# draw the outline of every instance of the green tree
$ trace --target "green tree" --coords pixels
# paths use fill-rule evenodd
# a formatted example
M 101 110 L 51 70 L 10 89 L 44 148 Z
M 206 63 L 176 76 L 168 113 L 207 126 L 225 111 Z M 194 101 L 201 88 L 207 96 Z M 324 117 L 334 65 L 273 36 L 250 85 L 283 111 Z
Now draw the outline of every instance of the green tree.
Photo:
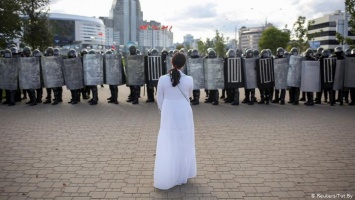
M 198 50 L 200 55 L 202 55 L 206 54 L 206 51 L 207 49 L 204 42 L 200 39 L 199 39 L 197 43 L 197 48 Z
M 306 22 L 306 17 L 300 16 L 299 16 L 297 20 L 293 25 L 293 35 L 294 39 L 292 43 L 293 47 L 295 47 L 299 49 L 299 52 L 302 52 L 306 50 L 309 46 L 308 42 L 311 38 L 312 37 L 307 37 L 308 31 L 308 27 L 314 23 L 314 21 L 309 21 L 307 25 Z M 290 47 L 287 48 L 290 49 Z
M 345 0 L 346 10 L 349 13 L 350 17 L 348 23 L 348 27 L 350 28 L 350 32 L 354 34 L 355 34 L 355 0 Z M 337 31 L 336 36 L 336 40 L 341 44 L 346 44 L 351 45 L 352 49 L 355 46 L 354 41 L 349 37 L 345 37 L 339 33 Z
M 1 21 L 0 30 L 0 47 L 2 48 L 6 47 L 6 44 L 11 41 L 15 38 L 20 38 L 21 36 L 21 31 L 22 23 L 21 19 L 19 15 L 21 8 L 21 6 L 19 0 L 1 0 L 0 3 L 0 17 Z
M 48 4 L 49 6 L 49 0 L 22 0 L 22 14 L 25 16 L 24 21 L 24 29 L 23 42 L 28 45 L 34 49 L 38 48 L 43 52 L 48 46 L 52 46 L 53 42 L 52 40 L 53 38 L 52 34 L 50 31 L 49 26 L 48 13 L 49 9 Z
M 223 34 L 221 36 L 220 34 L 217 29 L 216 31 L 215 42 L 214 41 L 215 50 L 217 54 L 219 57 L 223 57 L 226 53 L 226 47 L 225 40 Z
M 273 26 L 271 26 L 263 31 L 260 39 L 258 44 L 260 49 L 272 49 L 270 50 L 274 53 L 272 54 L 276 54 L 276 49 L 279 47 L 286 48 L 288 43 L 290 40 L 290 33 L 286 31 L 282 31 L 278 29 Z

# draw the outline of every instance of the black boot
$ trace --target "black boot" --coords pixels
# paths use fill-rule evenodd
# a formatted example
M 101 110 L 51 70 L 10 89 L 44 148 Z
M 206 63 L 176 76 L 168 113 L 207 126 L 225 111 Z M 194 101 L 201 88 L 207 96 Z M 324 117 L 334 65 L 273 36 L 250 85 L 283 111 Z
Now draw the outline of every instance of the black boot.
M 212 90 L 208 90 L 208 98 L 203 102 L 206 103 L 212 103 L 213 101 L 214 95 L 214 91 Z
M 307 102 L 303 103 L 307 106 L 313 106 L 314 105 L 313 92 L 307 92 L 306 96 L 307 94 Z
M 134 99 L 134 87 L 133 86 L 129 86 L 130 88 L 130 94 L 129 94 L 127 102 L 132 102 Z
M 255 89 L 251 89 L 250 92 L 250 100 L 248 104 L 249 105 L 254 105 L 255 101 L 254 102 L 255 96 Z
M 52 89 L 50 88 L 46 88 L 47 96 L 46 97 L 46 101 L 42 102 L 45 104 L 50 104 L 51 103 L 52 95 L 51 96 L 52 92 Z
M 33 89 L 28 89 L 30 90 L 26 90 L 28 91 L 28 95 L 30 99 L 30 106 L 34 106 L 37 105 L 36 97 L 35 90 Z
M 148 99 L 146 101 L 147 103 L 152 102 L 154 102 L 154 88 L 147 87 L 147 95 Z
M 38 103 L 42 103 L 43 90 L 41 87 L 40 89 L 36 89 L 36 102 Z
M 240 93 L 239 95 L 239 89 L 238 88 L 233 90 L 235 91 L 233 92 L 234 94 L 234 101 L 230 104 L 233 105 L 239 105 L 239 97 Z
M 330 106 L 334 106 L 336 102 L 335 101 L 335 91 L 333 90 L 329 90 L 329 98 Z
M 249 89 L 245 89 L 244 87 L 244 91 L 245 97 L 242 101 L 242 103 L 249 103 L 250 102 L 250 98 L 249 100 L 251 90 Z
M 349 90 L 348 89 L 344 91 L 343 92 L 343 96 L 345 103 L 349 103 Z
M 139 104 L 140 89 L 140 86 L 134 86 L 133 93 L 133 99 L 132 104 Z
M 9 93 L 9 97 L 8 106 L 14 106 L 15 104 L 15 95 L 16 91 L 14 90 L 10 90 Z
M 324 102 L 327 103 L 328 101 L 328 90 L 324 89 L 323 91 L 324 97 Z
M 321 92 L 317 92 L 316 95 L 315 104 L 321 104 L 322 92 L 321 90 Z
M 193 100 L 191 102 L 192 105 L 198 105 L 199 104 L 200 94 L 200 90 L 193 90 Z
M 274 100 L 271 101 L 271 103 L 279 103 L 279 98 L 280 100 L 279 95 L 280 90 L 275 90 L 275 96 Z
M 259 104 L 264 104 L 265 102 L 265 90 L 263 90 L 259 89 L 261 99 L 260 100 L 258 103 Z
M 288 103 L 293 104 L 294 100 L 294 95 L 295 97 L 294 92 L 294 90 L 295 89 L 291 88 L 289 90 L 289 99 Z
M 301 101 L 306 101 L 305 96 L 305 92 L 302 92 L 302 97 L 298 100 Z
M 96 84 L 95 86 L 91 86 L 92 92 L 93 97 L 89 104 L 92 105 L 97 105 L 97 103 L 99 99 L 98 98 L 98 92 Z
M 111 91 L 111 96 L 109 101 L 107 102 L 110 103 L 119 104 L 117 98 L 118 100 L 118 87 L 116 86 L 110 85 Z
M 59 88 L 53 88 L 54 97 L 52 105 L 57 105 L 59 103 L 59 99 L 60 95 L 59 92 L 60 94 Z
M 285 89 L 281 89 L 280 101 L 280 105 L 284 105 L 285 104 L 285 100 L 286 90 Z
M 299 88 L 293 88 L 294 92 L 293 90 L 293 96 L 294 94 L 293 98 L 294 102 L 293 100 L 293 105 L 299 105 L 299 98 L 300 92 Z
M 218 105 L 219 103 L 219 91 L 217 90 L 214 91 L 214 96 L 212 101 L 212 105 Z

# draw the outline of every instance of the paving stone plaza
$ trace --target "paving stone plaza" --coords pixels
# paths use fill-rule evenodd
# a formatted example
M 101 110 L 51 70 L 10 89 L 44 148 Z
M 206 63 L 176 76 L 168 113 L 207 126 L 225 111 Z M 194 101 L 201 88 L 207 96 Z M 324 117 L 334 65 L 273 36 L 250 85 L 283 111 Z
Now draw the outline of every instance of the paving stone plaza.
M 228 199 L 267 200 L 290 199 L 348 199 L 355 194 L 355 106 L 330 106 L 325 104 L 308 107 L 301 104 L 297 106 L 272 104 L 268 105 L 246 105 L 232 106 L 221 101 L 218 106 L 202 103 L 193 107 L 195 126 L 198 175 L 185 185 L 175 187 L 166 191 L 157 190 L 153 186 L 154 157 L 160 118 L 156 103 L 145 103 L 146 97 L 142 90 L 140 102 L 137 106 L 126 102 L 129 90 L 126 86 L 119 86 L 119 105 L 107 103 L 106 98 L 110 96 L 108 86 L 99 89 L 99 104 L 91 107 L 85 99 L 76 105 L 69 105 L 70 92 L 64 88 L 64 102 L 56 106 L 46 105 L 29 106 L 23 101 L 12 107 L 0 105 L 0 200 L 43 199 L 68 200 L 103 199 L 137 200 L 166 199 L 207 200 Z M 205 93 L 201 91 L 201 102 Z

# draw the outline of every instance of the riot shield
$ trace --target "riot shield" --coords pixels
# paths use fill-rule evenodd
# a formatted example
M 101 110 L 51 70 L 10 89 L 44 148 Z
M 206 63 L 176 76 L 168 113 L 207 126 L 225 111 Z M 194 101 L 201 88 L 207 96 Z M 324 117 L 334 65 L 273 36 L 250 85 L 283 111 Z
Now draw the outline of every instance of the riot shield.
M 336 69 L 335 73 L 334 80 L 333 90 L 342 90 L 344 86 L 344 81 L 345 67 L 346 61 L 345 59 L 343 60 L 337 60 L 336 63 Z
M 159 79 L 163 74 L 166 74 L 163 72 L 162 57 L 160 56 L 148 56 L 146 57 L 145 58 L 145 71 L 146 75 L 145 77 L 147 82 L 146 82 L 148 87 L 156 87 Z
M 278 59 L 274 59 L 274 68 L 275 84 L 275 88 L 276 90 L 285 89 L 287 88 L 287 76 L 289 68 L 289 59 L 287 58 L 276 58 Z
M 101 54 L 85 54 L 83 60 L 84 80 L 84 84 L 89 86 L 92 85 L 102 85 L 103 83 L 103 58 Z
M 257 88 L 257 82 L 256 65 L 256 59 L 254 58 L 247 58 L 243 59 L 243 61 L 244 64 L 242 65 L 243 67 L 244 81 L 245 89 L 253 89 Z
M 242 62 L 241 58 L 225 58 L 224 61 L 224 75 L 225 85 L 225 89 L 235 89 L 240 88 L 244 86 L 243 81 L 242 66 Z
M 75 57 L 77 58 L 63 59 L 64 75 L 65 83 L 67 87 L 67 89 L 72 90 L 80 89 L 83 88 L 83 69 L 82 65 L 81 60 L 79 57 Z
M 301 85 L 301 79 L 302 63 L 303 57 L 299 56 L 291 55 L 290 57 L 289 64 L 289 68 L 287 76 L 287 86 L 290 87 L 300 87 Z
M 4 74 L 4 58 L 0 58 L 0 89 L 3 89 L 4 87 L 4 76 L 3 78 Z M 2 95 L 1 93 L 0 95 Z
M 318 61 L 308 61 L 304 60 L 303 62 L 302 60 L 302 65 L 301 82 L 301 86 L 300 90 L 304 92 L 319 92 L 321 91 L 320 76 L 320 62 Z
M 223 63 L 223 59 L 219 58 L 214 58 L 216 59 L 204 59 L 204 67 L 205 85 L 205 89 L 210 90 L 223 89 L 224 87 L 224 76 Z
M 19 66 L 18 64 L 19 70 L 19 85 L 21 89 L 37 89 L 41 88 L 40 75 L 40 67 L 39 58 L 37 57 L 22 57 L 20 58 L 19 59 Z
M 274 78 L 274 73 L 273 58 L 259 58 L 257 62 L 257 72 L 258 88 L 261 89 L 266 89 L 273 88 L 275 83 Z
M 336 60 L 338 60 L 334 57 L 335 58 L 323 58 L 320 60 L 321 82 L 322 89 L 333 90 L 334 80 L 335 73 L 336 69 Z
M 104 57 L 104 76 L 105 84 L 112 85 L 118 85 L 118 86 L 123 84 L 123 74 L 122 58 L 120 54 L 106 54 Z
M 42 78 L 43 76 L 44 87 L 49 88 L 62 87 L 64 84 L 63 65 L 63 59 L 59 56 L 50 56 L 48 57 L 43 57 L 41 58 L 42 70 Z
M 355 88 L 355 57 L 347 57 L 346 60 L 345 71 L 345 75 L 344 86 L 346 87 Z M 353 101 L 355 101 L 354 99 Z
M 126 64 L 125 73 L 126 73 L 127 83 L 125 83 L 129 86 L 141 86 L 145 84 L 144 67 L 144 59 L 143 55 L 127 55 L 125 58 Z
M 205 88 L 205 82 L 203 64 L 203 58 L 189 58 L 186 65 L 187 73 L 188 75 L 193 77 L 193 89 L 196 90 Z
M 0 68 L 2 68 L 2 74 L 0 74 L 0 78 L 2 79 L 2 88 L 0 89 L 11 90 L 17 90 L 18 88 L 18 59 L 14 58 L 0 58 Z

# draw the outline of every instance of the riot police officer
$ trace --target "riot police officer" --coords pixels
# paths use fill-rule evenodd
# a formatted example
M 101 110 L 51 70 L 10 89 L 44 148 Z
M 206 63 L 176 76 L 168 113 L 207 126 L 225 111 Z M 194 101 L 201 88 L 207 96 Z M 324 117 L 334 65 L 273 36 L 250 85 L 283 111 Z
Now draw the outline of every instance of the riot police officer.
M 255 101 L 256 103 L 255 92 L 255 88 L 249 89 L 244 88 L 244 91 L 245 97 L 242 102 L 243 103 L 248 103 L 250 105 L 254 105 Z M 249 49 L 247 51 L 246 49 L 245 55 L 245 59 L 247 59 L 254 58 L 255 56 L 259 57 L 259 55 L 255 55 L 253 50 Z
M 192 93 L 191 105 L 197 105 L 199 104 L 200 94 L 200 89 L 194 89 Z M 191 52 L 191 56 L 190 57 L 191 59 L 195 59 L 200 58 L 200 57 L 199 53 L 197 49 L 193 49 Z
M 19 87 L 18 88 L 15 92 L 14 94 L 14 98 L 16 102 L 20 102 L 23 99 L 27 99 L 27 92 L 23 92 L 23 96 L 24 95 L 22 99 L 21 96 L 21 91 Z M 12 58 L 16 58 L 20 57 L 20 55 L 16 46 L 14 44 L 10 49 L 12 56 Z
M 276 89 L 275 90 L 275 96 L 274 100 L 271 101 L 271 103 L 279 103 L 284 106 L 285 102 L 286 89 L 281 89 L 281 93 L 280 95 L 280 90 Z M 285 50 L 281 47 L 280 47 L 276 49 L 277 53 L 274 59 L 278 59 L 286 57 L 285 56 Z
M 259 104 L 264 104 L 269 105 L 270 100 L 272 95 L 273 86 L 264 86 L 260 85 L 259 88 L 261 99 L 258 103 Z M 263 49 L 261 52 L 261 54 L 260 59 L 271 58 L 271 55 L 268 49 Z M 267 72 L 265 71 L 261 71 L 257 73 L 260 74 L 262 72 L 263 74 Z M 261 80 L 257 81 L 261 84 L 264 84 L 259 81 Z M 273 72 L 274 71 L 270 72 L 273 73 Z M 261 70 L 260 68 L 259 70 Z M 259 79 L 261 79 L 260 77 Z
M 299 101 L 300 89 L 299 87 L 290 87 L 289 90 L 289 102 L 287 103 L 292 103 L 294 105 L 299 105 Z M 298 56 L 299 53 L 297 48 L 293 47 L 290 51 L 290 55 Z
M 42 71 L 41 69 L 40 71 L 41 83 L 41 87 L 37 89 L 36 90 L 36 102 L 38 103 L 42 103 L 43 90 L 42 85 L 43 87 Z M 41 52 L 37 49 L 35 49 L 32 54 L 34 55 L 32 56 L 39 58 L 40 60 L 40 64 L 41 62 Z
M 319 60 L 322 55 L 322 53 L 324 49 L 323 47 L 318 47 L 316 53 L 314 57 L 318 60 Z
M 226 53 L 226 57 L 224 61 L 224 67 L 225 83 L 226 93 L 227 95 L 225 99 L 224 100 L 225 103 L 231 103 L 231 105 L 239 105 L 239 89 L 238 85 L 240 85 L 242 84 L 242 80 L 236 79 L 238 80 L 230 78 L 234 82 L 228 82 L 225 80 L 228 80 L 228 77 L 241 77 L 241 74 L 237 74 L 242 72 L 241 71 L 241 70 L 236 70 L 233 72 L 235 73 L 229 72 L 228 71 L 229 64 L 231 61 L 236 61 L 234 60 L 230 60 L 230 59 L 236 58 L 236 52 L 232 49 L 231 49 Z M 238 67 L 241 69 L 242 66 L 238 66 L 236 62 L 233 63 L 233 64 L 235 68 L 233 69 L 236 69 Z M 240 83 L 235 83 L 237 84 L 233 83 L 238 81 L 240 81 Z
M 147 98 L 146 102 L 149 103 L 153 102 L 155 101 L 154 96 L 154 87 L 156 87 L 156 86 L 149 84 L 148 76 L 146 76 L 146 80 L 148 81 L 147 84 Z M 149 56 L 159 56 L 159 51 L 158 53 L 157 49 L 153 48 L 148 51 L 148 57 L 146 57 L 146 61 L 145 66 L 146 64 L 147 74 L 148 72 L 148 68 L 147 70 L 148 66 L 147 67 L 148 63 Z M 158 67 L 156 66 L 151 66 L 154 67 Z M 160 61 L 156 61 L 158 62 Z M 157 64 L 159 63 L 155 63 Z
M 313 92 L 306 92 L 307 100 L 304 104 L 307 106 L 312 106 L 314 105 L 314 101 L 313 96 L 314 96 Z M 317 60 L 314 57 L 314 53 L 312 49 L 308 48 L 305 53 L 305 60 L 308 61 Z
M 86 87 L 90 90 L 91 90 L 93 96 L 92 99 L 91 99 L 87 102 L 91 105 L 97 105 L 98 100 L 99 100 L 98 96 L 98 92 L 97 85 L 86 85 Z M 95 54 L 97 53 L 93 50 L 91 50 L 87 53 L 90 54 Z
M 110 103 L 119 104 L 118 99 L 118 85 L 109 85 L 110 93 L 111 93 L 111 97 L 110 97 L 106 100 L 110 100 L 107 102 Z M 108 50 L 108 52 L 107 50 L 105 54 L 107 55 L 112 54 L 114 53 L 110 50 Z M 121 66 L 123 66 L 122 59 L 121 61 Z
M 84 100 L 89 99 L 90 95 L 90 89 L 88 87 L 84 86 L 81 90 L 81 93 L 83 97 Z M 88 54 L 88 50 L 86 49 L 82 49 L 80 53 L 82 65 L 83 65 L 83 59 L 85 54 Z
M 35 89 L 27 89 L 22 91 L 25 93 L 27 92 L 30 99 L 31 100 L 26 103 L 26 104 L 30 104 L 28 105 L 33 106 L 37 105 L 36 95 L 35 93 Z M 24 46 L 23 53 L 25 57 L 30 57 L 32 56 L 32 52 L 30 48 L 31 47 L 26 46 L 25 48 Z
M 72 89 L 74 90 L 70 90 L 71 94 L 71 99 L 68 103 L 73 105 L 78 103 L 79 102 L 79 98 L 81 89 Z M 76 50 L 72 49 L 71 48 L 68 52 L 68 59 L 76 58 L 77 57 L 77 53 Z
M 62 98 L 63 94 L 63 88 L 61 87 L 57 87 L 53 89 L 55 90 L 53 91 L 57 91 L 58 97 L 58 102 L 63 102 Z M 60 49 L 58 48 L 54 48 L 53 53 L 54 56 L 61 56 L 60 53 Z M 55 101 L 54 102 L 55 104 Z
M 219 103 L 219 94 L 218 89 L 216 90 L 210 90 L 208 91 L 209 95 L 208 99 L 204 101 L 206 102 L 203 103 L 212 103 L 212 105 L 218 105 Z M 206 59 L 210 59 L 217 58 L 217 57 L 216 53 L 214 49 L 209 49 L 209 50 L 206 57 L 204 58 Z
M 4 88 L 5 90 L 5 101 L 1 103 L 4 105 L 13 106 L 15 105 L 15 100 L 16 86 L 13 87 L 14 90 L 13 90 L 9 88 Z M 4 58 L 7 59 L 11 59 L 12 57 L 12 51 L 9 49 L 5 49 L 3 55 Z M 15 66 L 9 66 L 12 67 L 17 67 Z M 2 93 L 1 94 L 2 96 Z
M 338 59 L 336 60 L 345 60 L 345 58 L 343 50 L 341 46 L 337 46 L 334 50 L 334 54 L 330 57 L 334 57 Z M 343 105 L 344 97 L 344 88 L 339 90 L 338 91 L 338 96 L 336 100 L 334 101 L 339 102 L 340 105 Z
M 140 87 L 142 86 L 139 85 L 129 85 L 130 89 L 130 96 L 129 94 L 127 102 L 132 102 L 132 104 L 139 104 L 140 91 Z M 129 55 L 137 55 L 137 48 L 133 45 L 129 47 Z
M 324 94 L 324 98 L 326 103 L 328 102 L 328 88 L 326 88 L 322 87 L 320 92 L 318 92 L 316 93 L 315 104 L 321 104 L 322 94 Z M 317 55 L 315 56 L 322 64 L 322 60 L 329 57 L 330 55 L 330 51 L 321 47 L 320 46 L 317 50 Z M 318 55 L 318 51 L 319 51 L 322 50 L 321 55 Z M 329 93 L 332 93 L 332 91 L 329 91 Z M 321 70 L 322 72 L 322 67 Z M 330 102 L 332 102 L 331 100 Z

